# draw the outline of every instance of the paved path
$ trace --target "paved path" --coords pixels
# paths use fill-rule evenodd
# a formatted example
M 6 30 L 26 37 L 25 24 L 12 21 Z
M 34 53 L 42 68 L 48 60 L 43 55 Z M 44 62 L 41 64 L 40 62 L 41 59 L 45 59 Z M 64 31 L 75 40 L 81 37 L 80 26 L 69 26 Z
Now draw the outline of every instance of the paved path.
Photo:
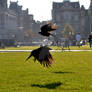
M 33 50 L 0 50 L 0 52 L 31 52 Z M 63 50 L 64 51 L 71 51 L 75 52 L 82 51 L 92 51 L 92 50 Z M 51 52 L 62 52 L 62 50 L 56 50 L 51 50 Z

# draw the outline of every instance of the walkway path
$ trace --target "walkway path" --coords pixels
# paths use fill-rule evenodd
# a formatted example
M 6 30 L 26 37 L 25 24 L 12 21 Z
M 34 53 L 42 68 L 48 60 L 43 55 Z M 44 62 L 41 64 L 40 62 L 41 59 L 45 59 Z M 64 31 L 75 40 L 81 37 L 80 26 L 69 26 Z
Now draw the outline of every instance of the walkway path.
M 0 52 L 31 52 L 33 50 L 0 50 Z M 75 52 L 82 51 L 92 51 L 92 50 L 63 50 L 64 51 L 71 51 Z M 56 50 L 51 50 L 51 52 L 62 52 L 62 50 Z

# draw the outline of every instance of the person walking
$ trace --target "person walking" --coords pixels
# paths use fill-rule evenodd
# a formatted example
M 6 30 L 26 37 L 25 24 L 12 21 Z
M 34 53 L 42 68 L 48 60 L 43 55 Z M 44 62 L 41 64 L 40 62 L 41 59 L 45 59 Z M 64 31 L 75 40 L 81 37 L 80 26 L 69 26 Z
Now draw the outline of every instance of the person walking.
M 92 31 L 89 35 L 88 39 L 89 41 L 89 45 L 91 49 L 92 43 Z
M 81 36 L 79 32 L 77 35 L 76 33 L 76 44 L 79 48 L 80 46 Z

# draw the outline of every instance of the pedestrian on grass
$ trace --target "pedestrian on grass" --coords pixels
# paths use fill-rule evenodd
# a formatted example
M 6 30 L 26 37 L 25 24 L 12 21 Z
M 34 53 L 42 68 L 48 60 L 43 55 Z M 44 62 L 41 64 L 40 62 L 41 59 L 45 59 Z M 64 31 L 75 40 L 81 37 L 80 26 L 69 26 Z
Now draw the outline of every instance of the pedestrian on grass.
M 77 35 L 76 33 L 76 44 L 79 48 L 80 46 L 81 36 L 79 32 Z
M 89 41 L 90 49 L 92 45 L 92 31 L 89 35 L 88 39 Z

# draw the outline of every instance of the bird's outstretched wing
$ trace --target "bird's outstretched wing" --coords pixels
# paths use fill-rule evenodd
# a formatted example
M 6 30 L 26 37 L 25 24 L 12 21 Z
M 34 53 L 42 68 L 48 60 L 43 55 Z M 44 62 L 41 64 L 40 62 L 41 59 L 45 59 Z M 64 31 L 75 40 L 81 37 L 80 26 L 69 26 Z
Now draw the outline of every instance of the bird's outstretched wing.
M 46 24 L 41 27 L 41 32 L 39 32 L 41 35 L 49 37 L 51 34 L 50 32 L 54 30 L 56 30 L 57 26 L 56 28 L 56 24 L 53 24 L 49 23 L 51 24 Z
M 55 30 L 56 30 L 55 24 L 46 24 L 41 27 L 41 31 L 45 32 L 49 32 Z
M 51 49 L 45 46 L 44 46 L 40 48 L 42 49 L 41 50 L 39 54 L 39 60 L 44 60 L 45 57 L 49 55 L 49 50 Z
M 52 62 L 54 61 L 52 56 L 49 51 L 50 50 L 52 50 L 46 46 L 42 46 L 44 47 L 41 47 L 41 50 L 39 54 L 39 60 L 40 64 L 41 64 L 45 67 L 46 66 L 47 67 L 51 66 Z
M 36 59 L 38 60 L 39 58 L 39 54 L 41 50 L 41 48 L 39 48 L 32 50 L 32 51 L 26 60 L 26 61 L 32 57 L 32 56 Z
M 45 67 L 46 65 L 46 67 L 50 67 L 53 61 L 54 61 L 52 56 L 49 51 L 50 49 L 51 51 L 51 49 L 45 46 L 41 47 L 32 51 L 30 56 L 28 57 L 27 61 L 31 55 L 32 56 L 33 56 L 36 61 L 37 58 L 38 62 L 41 62 L 39 63 Z

